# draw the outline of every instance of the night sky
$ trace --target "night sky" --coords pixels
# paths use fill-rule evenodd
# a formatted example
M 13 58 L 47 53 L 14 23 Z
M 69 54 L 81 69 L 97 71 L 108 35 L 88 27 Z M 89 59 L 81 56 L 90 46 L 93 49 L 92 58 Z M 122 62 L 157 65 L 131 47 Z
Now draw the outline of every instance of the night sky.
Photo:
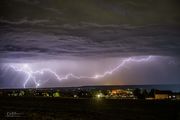
M 57 87 L 70 86 L 93 85 L 127 85 L 150 84 L 180 84 L 180 4 L 179 0 L 0 0 L 0 88 L 12 88 L 35 87 Z M 47 71 L 43 73 L 35 73 L 26 81 L 30 72 L 42 71 L 42 69 L 49 69 L 56 73 L 60 78 L 70 74 L 77 76 L 87 76 L 80 79 L 75 78 L 71 75 L 66 79 L 58 80 L 57 76 L 51 72 Z M 124 64 L 113 72 L 97 79 L 89 78 L 98 75 L 103 75 L 106 71 L 110 71 L 122 64 Z M 151 55 L 151 59 L 147 58 Z M 128 59 L 132 59 L 125 63 Z

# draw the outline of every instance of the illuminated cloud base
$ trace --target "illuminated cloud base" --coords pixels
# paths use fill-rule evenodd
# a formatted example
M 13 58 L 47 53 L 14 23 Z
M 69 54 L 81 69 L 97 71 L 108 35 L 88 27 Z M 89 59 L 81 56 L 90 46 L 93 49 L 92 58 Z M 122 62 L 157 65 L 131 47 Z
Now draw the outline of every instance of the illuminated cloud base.
M 70 78 L 77 79 L 99 79 L 104 77 L 108 75 L 110 75 L 117 71 L 120 71 L 122 67 L 128 64 L 129 63 L 146 62 L 152 61 L 154 57 L 155 56 L 150 56 L 146 57 L 140 58 L 131 57 L 124 59 L 119 64 L 119 65 L 112 69 L 104 72 L 103 74 L 96 74 L 92 76 L 74 75 L 76 74 L 71 73 L 61 76 L 56 73 L 56 72 L 49 68 L 43 68 L 39 70 L 32 70 L 31 66 L 28 64 L 10 64 L 7 66 L 17 72 L 21 72 L 26 74 L 27 77 L 26 78 L 25 83 L 24 81 L 23 85 L 25 89 L 29 81 L 33 81 L 35 83 L 36 87 L 40 87 L 43 82 L 44 81 L 40 79 L 40 80 L 35 77 L 38 75 L 43 75 L 47 73 L 51 73 L 58 81 L 70 79 Z

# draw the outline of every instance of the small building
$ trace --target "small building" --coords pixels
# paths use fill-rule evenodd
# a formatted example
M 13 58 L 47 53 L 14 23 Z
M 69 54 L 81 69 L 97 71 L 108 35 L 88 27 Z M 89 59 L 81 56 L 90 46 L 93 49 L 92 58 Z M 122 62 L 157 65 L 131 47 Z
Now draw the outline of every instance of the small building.
M 171 99 L 172 97 L 172 92 L 170 91 L 162 91 L 159 90 L 155 91 L 155 99 Z
M 180 100 L 180 94 L 178 95 L 176 95 L 176 99 L 179 100 Z
M 180 100 L 180 93 L 175 93 L 174 95 L 176 100 Z

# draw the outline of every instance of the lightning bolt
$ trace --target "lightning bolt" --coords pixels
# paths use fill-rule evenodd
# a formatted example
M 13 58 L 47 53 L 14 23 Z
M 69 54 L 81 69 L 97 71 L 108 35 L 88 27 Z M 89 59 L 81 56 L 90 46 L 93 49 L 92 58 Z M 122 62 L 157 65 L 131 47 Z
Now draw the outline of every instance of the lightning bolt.
M 102 78 L 108 75 L 110 75 L 115 72 L 119 70 L 121 69 L 119 68 L 122 68 L 127 64 L 131 62 L 145 62 L 149 61 L 154 57 L 152 56 L 147 56 L 149 57 L 142 58 L 138 58 L 130 57 L 122 60 L 120 64 L 119 64 L 114 68 L 110 70 L 105 71 L 103 74 L 98 74 L 91 76 L 79 76 L 75 75 L 72 73 L 67 74 L 63 76 L 58 75 L 56 72 L 48 68 L 44 68 L 40 70 L 33 71 L 29 65 L 27 64 L 22 64 L 19 66 L 12 64 L 9 65 L 9 67 L 13 69 L 15 71 L 24 73 L 27 76 L 25 81 L 23 85 L 24 87 L 25 89 L 26 87 L 28 82 L 31 80 L 35 83 L 36 87 L 36 88 L 40 86 L 41 85 L 40 82 L 42 80 L 37 80 L 36 75 L 39 74 L 37 75 L 42 75 L 46 73 L 47 72 L 51 73 L 56 79 L 60 81 L 62 80 L 71 79 L 69 78 L 80 79 L 97 79 Z

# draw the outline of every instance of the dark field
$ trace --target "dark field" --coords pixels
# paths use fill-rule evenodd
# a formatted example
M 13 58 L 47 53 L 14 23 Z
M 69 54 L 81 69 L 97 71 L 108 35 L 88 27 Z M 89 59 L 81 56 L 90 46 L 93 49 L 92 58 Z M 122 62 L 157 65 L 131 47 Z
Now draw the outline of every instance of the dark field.
M 38 120 L 42 120 L 40 119 L 47 120 L 55 119 L 62 120 L 180 120 L 180 101 L 156 101 L 134 100 L 129 100 L 107 99 L 86 99 L 54 98 L 32 97 L 4 97 L 0 99 L 0 120 L 7 119 L 21 119 L 28 120 L 26 119 L 34 120 L 32 119 Z M 13 112 L 20 113 L 21 117 L 17 117 L 12 115 L 14 117 L 6 116 Z

